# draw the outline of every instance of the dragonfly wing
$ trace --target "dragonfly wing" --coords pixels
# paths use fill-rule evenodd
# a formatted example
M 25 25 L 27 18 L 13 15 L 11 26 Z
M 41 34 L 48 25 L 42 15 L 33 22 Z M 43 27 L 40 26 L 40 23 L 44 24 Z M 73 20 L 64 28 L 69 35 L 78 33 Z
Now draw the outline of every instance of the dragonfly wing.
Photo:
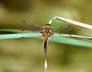
M 0 33 L 1 35 L 3 31 L 3 34 L 8 33 L 8 32 L 12 34 L 13 33 L 19 33 L 28 32 L 32 32 L 28 30 L 24 30 L 14 29 L 0 29 Z
M 62 36 L 59 34 L 55 34 L 53 35 L 48 39 L 51 41 L 59 43 L 69 44 L 79 46 L 88 47 L 92 47 L 92 42 L 88 42 L 76 39 L 67 37 Z
M 24 33 L 12 34 L 4 34 L 0 35 L 0 39 L 11 39 L 22 38 L 26 38 L 30 37 L 41 38 L 42 36 L 40 33 L 36 32 L 32 33 L 34 32 L 29 32 L 31 33 Z

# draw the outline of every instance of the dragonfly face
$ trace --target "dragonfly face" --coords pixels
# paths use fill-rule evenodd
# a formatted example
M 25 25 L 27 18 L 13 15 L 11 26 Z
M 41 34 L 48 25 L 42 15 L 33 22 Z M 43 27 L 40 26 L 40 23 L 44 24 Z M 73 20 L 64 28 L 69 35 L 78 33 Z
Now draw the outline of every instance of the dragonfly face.
M 53 33 L 52 28 L 50 24 L 47 24 L 47 25 L 43 27 L 41 32 L 43 36 L 48 36 L 49 38 L 49 36 L 53 35 Z

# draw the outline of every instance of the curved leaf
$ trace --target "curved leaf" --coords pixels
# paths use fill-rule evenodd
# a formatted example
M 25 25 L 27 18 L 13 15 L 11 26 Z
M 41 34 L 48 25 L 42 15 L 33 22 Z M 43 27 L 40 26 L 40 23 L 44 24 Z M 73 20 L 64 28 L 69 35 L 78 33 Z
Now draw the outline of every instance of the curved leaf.
M 88 42 L 76 39 L 70 38 L 65 37 L 58 34 L 53 35 L 50 39 L 50 40 L 54 42 L 67 44 L 80 46 L 87 47 L 92 47 L 92 42 Z
M 52 35 L 50 38 L 49 36 L 49 40 L 54 42 L 67 44 L 80 46 L 87 47 L 92 47 L 92 42 L 88 42 L 76 39 L 70 38 L 65 37 L 60 34 L 56 34 Z M 36 32 L 32 33 L 34 32 L 29 32 L 31 33 L 24 33 L 12 34 L 8 34 L 0 35 L 0 39 L 9 39 L 22 38 L 28 38 L 32 37 L 36 38 L 41 39 L 43 38 L 41 34 Z

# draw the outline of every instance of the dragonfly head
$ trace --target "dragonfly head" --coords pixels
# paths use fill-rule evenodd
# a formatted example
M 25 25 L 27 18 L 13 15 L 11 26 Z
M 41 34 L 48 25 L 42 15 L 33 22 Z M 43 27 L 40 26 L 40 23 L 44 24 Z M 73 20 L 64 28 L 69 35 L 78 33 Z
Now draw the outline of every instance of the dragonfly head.
M 51 24 L 45 24 L 47 25 L 43 27 L 40 33 L 44 36 L 50 36 L 54 34 L 53 30 L 52 29 Z

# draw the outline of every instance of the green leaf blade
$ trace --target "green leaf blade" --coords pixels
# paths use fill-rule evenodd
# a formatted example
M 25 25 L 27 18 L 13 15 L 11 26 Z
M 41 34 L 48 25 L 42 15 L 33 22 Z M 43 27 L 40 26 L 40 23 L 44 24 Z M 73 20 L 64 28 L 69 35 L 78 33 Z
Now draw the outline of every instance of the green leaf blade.
M 88 42 L 76 39 L 64 37 L 65 36 L 61 36 L 58 34 L 56 34 L 52 36 L 50 40 L 54 42 L 60 43 L 73 45 L 86 47 L 92 47 L 92 42 Z
M 74 37 L 77 38 L 92 39 L 92 37 L 88 37 L 84 36 L 75 35 L 61 34 L 56 34 L 56 33 L 50 37 L 49 36 L 49 40 L 55 42 L 60 43 L 73 45 L 87 47 L 92 47 L 92 42 L 88 42 L 76 39 L 73 39 Z M 20 32 L 20 31 L 16 34 L 4 34 L 0 35 L 0 39 L 10 39 L 23 38 L 33 38 L 31 37 L 39 39 L 43 39 L 43 35 L 42 37 L 41 33 L 37 32 L 28 32 L 30 31 L 23 33 L 25 32 Z M 15 32 L 16 32 L 16 31 L 15 30 Z M 72 39 L 72 37 L 73 37 L 73 38 Z
M 0 39 L 10 39 L 23 38 L 31 38 L 29 37 L 41 38 L 42 37 L 41 34 L 36 32 L 37 33 L 33 33 L 32 32 L 28 33 L 24 33 L 12 34 L 6 34 L 0 35 Z

